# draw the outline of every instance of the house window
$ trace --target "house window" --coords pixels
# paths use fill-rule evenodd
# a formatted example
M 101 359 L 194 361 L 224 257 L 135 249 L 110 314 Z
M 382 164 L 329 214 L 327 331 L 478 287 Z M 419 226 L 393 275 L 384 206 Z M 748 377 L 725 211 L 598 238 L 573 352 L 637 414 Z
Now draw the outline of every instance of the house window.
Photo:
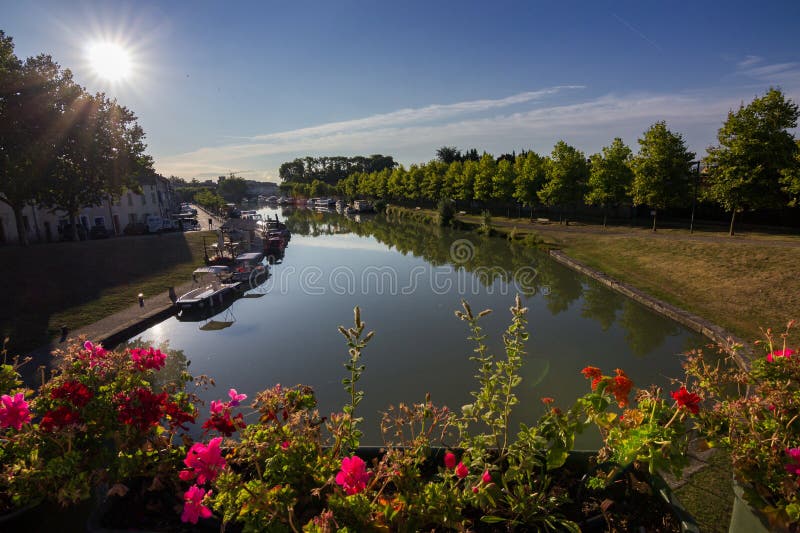
M 81 219 L 81 224 L 86 228 L 90 227 L 89 226 L 89 224 L 88 217 L 84 216 L 81 216 L 80 221 Z
M 23 215 L 23 225 L 26 232 L 30 231 L 30 227 L 29 220 L 27 216 Z
M 151 199 L 154 204 L 156 203 L 156 196 L 155 192 L 152 192 L 151 195 Z
M 94 220 L 94 225 L 97 226 L 105 226 L 104 217 L 95 217 Z
M 129 192 L 127 195 L 128 200 L 128 204 L 129 206 L 133 206 L 133 202 L 132 193 Z
M 142 205 L 146 205 L 147 201 L 146 200 L 146 196 L 144 192 L 144 190 L 141 195 Z

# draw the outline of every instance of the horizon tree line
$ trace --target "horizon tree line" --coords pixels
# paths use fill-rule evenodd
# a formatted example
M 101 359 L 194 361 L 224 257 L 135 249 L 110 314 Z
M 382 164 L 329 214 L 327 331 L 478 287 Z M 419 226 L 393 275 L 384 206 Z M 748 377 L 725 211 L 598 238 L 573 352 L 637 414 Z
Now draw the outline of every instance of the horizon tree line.
M 669 129 L 665 121 L 654 122 L 639 138 L 636 154 L 618 136 L 598 153 L 588 156 L 563 140 L 558 141 L 547 156 L 531 151 L 495 156 L 472 149 L 463 153 L 454 146 L 443 146 L 436 150 L 436 158 L 424 164 L 387 166 L 375 171 L 356 171 L 341 179 L 332 180 L 318 174 L 311 183 L 298 183 L 288 179 L 280 186 L 298 195 L 319 196 L 337 193 L 349 198 L 365 197 L 395 201 L 423 200 L 435 203 L 444 198 L 482 204 L 515 202 L 532 209 L 538 205 L 557 209 L 560 217 L 584 204 L 603 208 L 605 226 L 608 208 L 624 205 L 647 206 L 653 211 L 653 230 L 656 230 L 657 213 L 669 208 L 688 207 L 695 197 L 715 203 L 730 213 L 729 233 L 733 235 L 736 216 L 744 211 L 797 205 L 800 194 L 800 146 L 790 130 L 797 128 L 798 106 L 776 88 L 770 88 L 765 94 L 729 113 L 717 136 L 718 144 L 708 148 L 706 157 L 699 161 L 687 147 L 682 135 Z M 702 182 L 698 184 L 701 163 L 705 165 Z

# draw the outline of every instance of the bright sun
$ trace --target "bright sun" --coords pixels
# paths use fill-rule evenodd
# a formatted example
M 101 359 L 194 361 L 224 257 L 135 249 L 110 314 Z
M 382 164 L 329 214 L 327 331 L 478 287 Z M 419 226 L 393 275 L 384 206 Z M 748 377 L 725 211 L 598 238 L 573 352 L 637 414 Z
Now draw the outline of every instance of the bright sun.
M 88 50 L 88 55 L 90 63 L 95 72 L 98 76 L 111 82 L 121 81 L 129 76 L 131 72 L 131 57 L 127 50 L 115 43 L 109 42 L 96 42 L 89 45 Z

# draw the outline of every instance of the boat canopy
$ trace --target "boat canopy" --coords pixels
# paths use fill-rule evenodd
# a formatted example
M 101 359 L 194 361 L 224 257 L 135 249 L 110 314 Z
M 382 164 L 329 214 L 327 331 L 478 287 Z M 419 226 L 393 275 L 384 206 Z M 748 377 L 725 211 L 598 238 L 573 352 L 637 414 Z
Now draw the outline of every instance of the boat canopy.
M 264 254 L 256 252 L 252 252 L 250 253 L 245 253 L 240 255 L 236 257 L 236 262 L 259 262 L 264 259 Z
M 207 273 L 219 275 L 223 274 L 227 274 L 231 272 L 230 268 L 228 266 L 218 265 L 214 265 L 212 266 L 203 267 L 197 268 L 194 272 L 194 274 Z

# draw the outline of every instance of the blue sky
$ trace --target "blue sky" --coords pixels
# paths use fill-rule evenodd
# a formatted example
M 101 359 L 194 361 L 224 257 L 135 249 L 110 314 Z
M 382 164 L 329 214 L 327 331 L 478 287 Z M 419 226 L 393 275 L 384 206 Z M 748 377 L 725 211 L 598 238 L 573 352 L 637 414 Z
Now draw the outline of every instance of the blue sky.
M 699 154 L 713 142 L 727 111 L 777 85 L 800 103 L 799 1 L 585 2 L 386 2 L 376 1 L 130 2 L 0 1 L 0 28 L 14 38 L 18 57 L 46 52 L 72 71 L 77 81 L 92 91 L 104 90 L 137 113 L 159 172 L 190 178 L 247 170 L 243 177 L 275 180 L 280 163 L 305 155 L 391 154 L 404 164 L 430 160 L 439 146 L 477 147 L 495 154 L 528 148 L 546 154 L 560 138 L 591 154 L 619 135 L 635 149 L 636 140 L 653 121 L 664 120 Z M 114 39 L 131 51 L 135 69 L 127 79 L 112 85 L 97 78 L 85 56 L 88 41 Z

